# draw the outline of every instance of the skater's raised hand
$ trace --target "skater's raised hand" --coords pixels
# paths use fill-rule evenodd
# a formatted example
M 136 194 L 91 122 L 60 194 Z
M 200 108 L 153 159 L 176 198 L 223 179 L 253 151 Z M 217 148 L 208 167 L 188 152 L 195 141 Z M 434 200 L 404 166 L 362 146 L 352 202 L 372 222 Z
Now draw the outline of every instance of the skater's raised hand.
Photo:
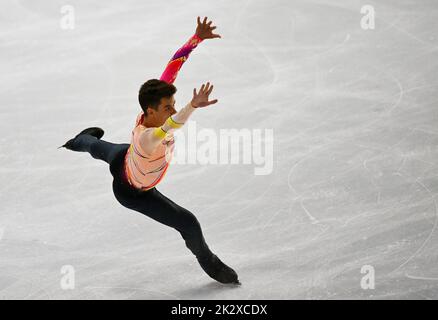
M 206 16 L 201 24 L 201 21 L 199 15 L 197 18 L 197 22 L 196 35 L 202 39 L 204 40 L 207 39 L 220 38 L 222 37 L 218 34 L 213 33 L 213 30 L 216 29 L 216 26 L 211 26 L 212 22 L 212 21 L 207 22 L 207 18 Z
M 196 92 L 196 88 L 194 88 L 193 93 L 193 97 L 191 103 L 194 108 L 198 108 L 205 107 L 209 105 L 217 103 L 218 101 L 217 99 L 209 101 L 209 96 L 211 93 L 213 89 L 213 85 L 209 86 L 211 85 L 208 81 L 206 85 L 202 84 L 201 89 L 200 87 L 199 93 Z

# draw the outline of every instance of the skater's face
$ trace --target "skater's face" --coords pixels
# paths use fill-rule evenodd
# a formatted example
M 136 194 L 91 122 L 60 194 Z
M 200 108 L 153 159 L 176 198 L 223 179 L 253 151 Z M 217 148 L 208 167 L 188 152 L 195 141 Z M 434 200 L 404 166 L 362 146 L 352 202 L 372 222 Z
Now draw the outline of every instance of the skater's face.
M 160 103 L 157 109 L 158 110 L 155 110 L 151 108 L 148 109 L 148 118 L 153 119 L 155 123 L 156 126 L 160 126 L 164 124 L 167 119 L 167 118 L 176 113 L 175 106 L 175 102 L 176 102 L 173 95 L 171 97 L 167 98 L 165 97 L 161 98 Z

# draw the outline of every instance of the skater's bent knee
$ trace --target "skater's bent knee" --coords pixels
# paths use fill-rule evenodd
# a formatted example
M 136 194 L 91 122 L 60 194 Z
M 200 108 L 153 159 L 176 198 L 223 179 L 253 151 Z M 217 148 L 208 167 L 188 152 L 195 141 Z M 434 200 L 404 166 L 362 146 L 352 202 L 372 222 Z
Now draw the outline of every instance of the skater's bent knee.
M 186 215 L 183 220 L 182 223 L 182 229 L 189 233 L 194 234 L 198 234 L 202 233 L 200 222 L 198 220 L 195 216 L 191 214 L 192 215 Z

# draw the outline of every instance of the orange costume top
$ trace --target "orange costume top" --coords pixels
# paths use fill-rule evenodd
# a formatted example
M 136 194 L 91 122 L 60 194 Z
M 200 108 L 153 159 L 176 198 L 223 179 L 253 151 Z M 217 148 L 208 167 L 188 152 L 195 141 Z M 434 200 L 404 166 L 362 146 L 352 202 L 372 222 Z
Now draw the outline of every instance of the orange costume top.
M 174 138 L 173 134 L 174 130 L 180 128 L 188 119 L 195 109 L 190 103 L 175 114 L 168 118 L 161 127 L 146 127 L 142 125 L 144 117 L 143 110 L 137 117 L 132 133 L 130 146 L 125 156 L 124 167 L 125 177 L 130 184 L 137 189 L 146 191 L 157 185 L 163 178 L 167 170 L 173 154 L 174 144 Z M 167 65 L 160 79 L 169 83 L 173 83 L 181 67 L 188 58 L 192 50 L 203 40 L 195 34 L 175 53 Z

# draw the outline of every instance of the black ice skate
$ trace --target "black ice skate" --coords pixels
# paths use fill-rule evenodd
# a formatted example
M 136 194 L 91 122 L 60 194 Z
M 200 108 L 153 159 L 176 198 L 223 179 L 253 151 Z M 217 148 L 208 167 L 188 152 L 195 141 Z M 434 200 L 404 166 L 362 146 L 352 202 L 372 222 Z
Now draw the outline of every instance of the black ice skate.
M 210 277 L 219 282 L 226 284 L 231 283 L 241 285 L 240 281 L 238 280 L 238 276 L 236 272 L 231 268 L 224 264 L 215 254 L 212 255 L 205 258 L 198 258 L 198 262 L 199 262 L 202 268 Z
M 92 127 L 85 129 L 82 131 L 72 139 L 71 139 L 68 141 L 63 145 L 59 147 L 58 148 L 58 149 L 64 147 L 67 149 L 75 151 L 77 151 L 78 150 L 74 150 L 74 142 L 77 137 L 82 134 L 88 134 L 97 138 L 97 139 L 101 139 L 104 134 L 104 130 L 98 127 Z

